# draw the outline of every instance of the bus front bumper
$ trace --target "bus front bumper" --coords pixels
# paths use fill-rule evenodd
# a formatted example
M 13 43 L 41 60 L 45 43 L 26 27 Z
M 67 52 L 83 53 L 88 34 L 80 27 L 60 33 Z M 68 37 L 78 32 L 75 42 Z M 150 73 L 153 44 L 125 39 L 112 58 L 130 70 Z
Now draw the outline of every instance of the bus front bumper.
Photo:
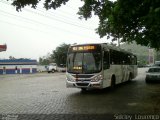
M 80 82 L 72 82 L 67 80 L 66 84 L 67 88 L 81 88 L 94 89 L 102 89 L 103 88 L 102 85 L 102 80 L 101 80 L 97 82 L 82 82 L 84 81 Z

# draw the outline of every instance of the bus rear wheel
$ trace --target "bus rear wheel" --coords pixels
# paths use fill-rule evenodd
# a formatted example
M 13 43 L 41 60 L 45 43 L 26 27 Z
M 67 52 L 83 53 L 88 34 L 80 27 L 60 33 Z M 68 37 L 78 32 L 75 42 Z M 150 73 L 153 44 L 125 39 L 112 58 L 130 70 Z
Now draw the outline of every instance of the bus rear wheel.
M 111 80 L 111 89 L 114 89 L 116 84 L 115 85 L 116 81 L 115 76 L 113 76 Z
M 128 81 L 131 81 L 132 79 L 132 73 L 130 73 L 129 76 Z

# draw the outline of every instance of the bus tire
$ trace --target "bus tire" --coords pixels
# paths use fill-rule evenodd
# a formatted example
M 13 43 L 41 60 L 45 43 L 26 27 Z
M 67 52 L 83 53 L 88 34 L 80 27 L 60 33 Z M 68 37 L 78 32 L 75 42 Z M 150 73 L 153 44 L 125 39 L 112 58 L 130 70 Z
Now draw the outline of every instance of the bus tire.
M 115 76 L 112 76 L 111 81 L 111 89 L 114 89 L 116 84 L 116 80 Z
M 132 79 L 132 73 L 130 73 L 129 76 L 128 81 L 131 81 Z

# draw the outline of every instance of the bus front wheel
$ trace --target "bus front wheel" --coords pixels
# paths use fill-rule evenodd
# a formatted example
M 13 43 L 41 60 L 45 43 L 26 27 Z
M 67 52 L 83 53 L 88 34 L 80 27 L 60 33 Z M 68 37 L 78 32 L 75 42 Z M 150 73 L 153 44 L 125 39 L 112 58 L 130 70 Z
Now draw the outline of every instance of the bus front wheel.
M 85 88 L 81 88 L 81 92 L 86 92 L 88 90 Z

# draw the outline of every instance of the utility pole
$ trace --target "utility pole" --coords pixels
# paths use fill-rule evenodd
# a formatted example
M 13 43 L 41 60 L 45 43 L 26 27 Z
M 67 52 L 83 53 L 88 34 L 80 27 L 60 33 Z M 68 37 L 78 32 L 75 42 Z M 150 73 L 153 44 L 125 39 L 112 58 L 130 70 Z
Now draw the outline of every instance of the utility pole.
M 154 50 L 151 48 L 149 48 L 148 51 L 149 52 L 148 55 L 148 63 L 150 64 L 154 64 Z
M 118 35 L 118 47 L 120 47 L 120 32 Z
M 118 47 L 120 47 L 120 40 L 118 36 Z

